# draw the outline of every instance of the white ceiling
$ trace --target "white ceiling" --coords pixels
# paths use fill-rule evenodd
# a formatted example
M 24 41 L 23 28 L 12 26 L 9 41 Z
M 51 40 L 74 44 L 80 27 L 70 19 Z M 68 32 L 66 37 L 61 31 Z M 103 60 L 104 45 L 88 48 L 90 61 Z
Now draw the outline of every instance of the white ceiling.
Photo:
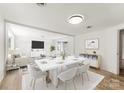
M 41 30 L 31 28 L 27 27 L 14 24 L 8 23 L 7 24 L 7 29 L 9 33 L 10 32 L 14 34 L 14 36 L 18 36 L 16 37 L 21 36 L 23 38 L 24 37 L 28 37 L 26 38 L 30 37 L 34 37 L 41 38 L 47 40 L 52 40 L 59 39 L 63 38 L 68 37 L 68 36 L 60 34 L 49 32 L 48 32 Z M 10 33 L 7 34 L 9 35 Z
M 48 4 L 44 7 L 40 7 L 35 4 L 29 3 L 31 4 L 26 3 L 28 4 L 0 4 L 0 15 L 4 16 L 7 20 L 12 21 L 19 23 L 37 27 L 44 28 L 49 30 L 72 35 L 77 35 L 88 31 L 100 30 L 113 26 L 123 23 L 124 23 L 124 4 L 98 4 L 100 3 L 94 4 L 87 4 L 83 3 L 77 4 L 79 3 L 73 4 L 75 3 L 71 4 L 60 4 L 46 3 Z M 84 15 L 85 19 L 81 24 L 75 25 L 69 24 L 66 19 L 73 14 L 80 14 Z M 87 25 L 88 27 L 90 25 L 94 26 L 90 29 L 86 29 Z

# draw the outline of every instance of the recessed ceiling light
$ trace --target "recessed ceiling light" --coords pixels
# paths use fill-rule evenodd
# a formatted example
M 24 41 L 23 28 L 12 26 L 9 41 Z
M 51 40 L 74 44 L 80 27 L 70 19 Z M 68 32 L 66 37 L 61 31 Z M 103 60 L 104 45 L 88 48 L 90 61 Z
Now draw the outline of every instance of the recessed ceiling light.
M 74 14 L 76 15 L 72 15 L 72 16 L 68 18 L 68 22 L 71 24 L 78 24 L 82 22 L 84 18 L 85 17 L 79 14 Z

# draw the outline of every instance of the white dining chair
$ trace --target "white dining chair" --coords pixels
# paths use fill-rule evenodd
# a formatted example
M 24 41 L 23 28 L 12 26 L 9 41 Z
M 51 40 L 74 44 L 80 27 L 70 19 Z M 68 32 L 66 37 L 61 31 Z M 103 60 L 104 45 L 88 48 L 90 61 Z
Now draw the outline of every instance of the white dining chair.
M 81 75 L 82 82 L 82 86 L 84 84 L 83 79 L 85 78 L 83 78 L 85 74 L 87 77 L 89 82 L 89 79 L 88 73 L 89 65 L 91 64 L 87 63 L 86 63 L 82 65 L 77 68 L 77 73 L 80 77 Z
M 74 80 L 75 75 L 76 77 L 77 68 L 75 67 L 76 68 L 72 68 L 65 71 L 61 73 L 57 76 L 58 78 L 58 83 L 57 88 L 58 86 L 60 81 L 64 82 L 65 84 L 65 89 L 67 89 L 67 83 L 66 85 L 67 81 L 68 81 L 72 80 L 73 82 L 74 88 L 76 89 L 75 83 Z
M 36 64 L 29 64 L 28 66 L 28 70 L 32 78 L 31 83 L 30 84 L 33 89 L 35 89 L 35 86 L 36 80 L 42 78 L 44 82 L 45 81 L 46 81 L 46 72 L 42 72 L 38 67 Z M 47 83 L 46 84 L 46 86 L 48 86 Z
M 72 59 L 76 57 L 73 55 L 67 57 L 68 59 Z
M 75 63 L 67 65 L 65 66 L 69 69 L 72 68 L 77 67 L 83 64 L 84 60 L 81 61 L 76 63 Z M 68 60 L 69 59 L 71 60 L 69 61 L 74 60 L 75 60 L 75 57 L 73 56 L 69 56 Z
M 69 69 L 76 67 L 80 66 L 79 65 L 79 63 L 76 63 L 67 65 L 66 64 L 66 68 Z

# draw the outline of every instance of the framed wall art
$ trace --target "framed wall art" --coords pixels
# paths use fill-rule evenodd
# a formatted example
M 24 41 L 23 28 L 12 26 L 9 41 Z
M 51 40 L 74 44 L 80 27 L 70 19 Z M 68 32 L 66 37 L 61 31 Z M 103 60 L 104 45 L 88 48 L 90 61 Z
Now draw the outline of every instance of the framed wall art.
M 88 49 L 98 49 L 99 47 L 99 42 L 98 38 L 94 39 L 91 39 L 85 40 L 85 48 Z

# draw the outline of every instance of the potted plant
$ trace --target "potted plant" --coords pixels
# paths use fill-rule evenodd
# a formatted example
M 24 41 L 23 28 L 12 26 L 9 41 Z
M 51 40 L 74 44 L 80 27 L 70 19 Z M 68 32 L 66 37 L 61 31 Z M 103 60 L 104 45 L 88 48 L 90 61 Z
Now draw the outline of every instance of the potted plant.
M 93 51 L 93 54 L 96 54 L 96 51 Z
M 56 57 L 55 54 L 55 46 L 51 45 L 50 48 L 51 56 L 52 58 Z
M 55 50 L 55 46 L 52 45 L 50 48 L 50 50 L 51 52 Z
M 62 59 L 65 60 L 65 52 L 61 52 Z

